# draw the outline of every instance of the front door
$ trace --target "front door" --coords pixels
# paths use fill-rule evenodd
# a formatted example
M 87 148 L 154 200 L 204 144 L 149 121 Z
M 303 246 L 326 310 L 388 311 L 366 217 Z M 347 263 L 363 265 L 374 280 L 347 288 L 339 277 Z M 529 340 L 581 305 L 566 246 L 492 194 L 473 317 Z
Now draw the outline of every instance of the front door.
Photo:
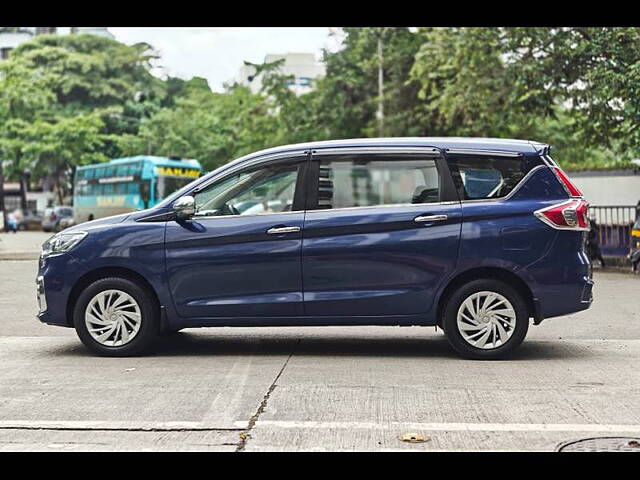
M 301 272 L 301 250 L 304 213 L 300 207 L 301 173 L 308 159 L 303 154 L 265 163 L 229 174 L 195 193 L 196 213 L 190 220 L 166 223 L 166 265 L 171 292 L 179 315 L 183 317 L 241 317 L 294 316 L 303 314 Z
M 312 316 L 364 316 L 409 315 L 428 312 L 438 287 L 456 265 L 461 224 L 461 208 L 444 161 L 438 152 L 424 149 L 424 153 L 383 152 L 363 153 L 356 151 L 335 151 L 314 151 L 310 169 L 309 206 L 305 219 L 302 258 L 305 314 Z

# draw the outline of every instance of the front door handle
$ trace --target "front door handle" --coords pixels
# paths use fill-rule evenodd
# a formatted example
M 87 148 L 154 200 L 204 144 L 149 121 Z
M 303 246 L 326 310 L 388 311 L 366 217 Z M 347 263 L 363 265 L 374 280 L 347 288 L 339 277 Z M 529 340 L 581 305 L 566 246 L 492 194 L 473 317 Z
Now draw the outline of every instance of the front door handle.
M 267 230 L 266 234 L 279 234 L 292 233 L 296 233 L 301 231 L 301 228 L 297 226 L 285 226 L 281 227 L 273 227 Z
M 414 219 L 415 222 L 420 223 L 426 222 L 441 221 L 447 220 L 448 216 L 443 214 L 439 215 L 431 215 L 419 216 Z

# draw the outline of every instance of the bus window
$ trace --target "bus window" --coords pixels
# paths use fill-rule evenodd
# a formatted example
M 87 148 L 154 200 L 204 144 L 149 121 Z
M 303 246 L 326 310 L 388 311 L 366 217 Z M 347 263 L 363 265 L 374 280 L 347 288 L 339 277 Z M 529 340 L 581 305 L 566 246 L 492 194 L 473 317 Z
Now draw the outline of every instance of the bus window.
M 158 201 L 165 198 L 171 194 L 179 189 L 195 180 L 195 178 L 189 177 L 177 177 L 159 176 L 156 181 L 156 191 L 155 189 L 156 200 Z

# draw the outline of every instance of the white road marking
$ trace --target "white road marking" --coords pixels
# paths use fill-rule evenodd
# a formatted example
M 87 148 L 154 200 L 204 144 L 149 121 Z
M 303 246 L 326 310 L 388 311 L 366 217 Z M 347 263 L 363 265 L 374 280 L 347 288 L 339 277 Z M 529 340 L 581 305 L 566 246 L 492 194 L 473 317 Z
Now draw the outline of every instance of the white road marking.
M 538 424 L 516 423 L 426 423 L 398 422 L 326 422 L 304 421 L 282 421 L 260 420 L 255 424 L 258 429 L 260 426 L 290 429 L 371 429 L 388 427 L 397 428 L 402 427 L 403 430 L 434 431 L 463 431 L 524 432 L 599 432 L 603 433 L 618 432 L 629 432 L 640 433 L 640 425 L 617 424 Z

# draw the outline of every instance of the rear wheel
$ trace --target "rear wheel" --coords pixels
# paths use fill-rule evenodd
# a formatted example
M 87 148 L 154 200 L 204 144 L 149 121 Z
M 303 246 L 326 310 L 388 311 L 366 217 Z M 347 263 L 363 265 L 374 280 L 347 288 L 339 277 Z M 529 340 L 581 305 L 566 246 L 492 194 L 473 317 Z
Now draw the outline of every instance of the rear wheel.
M 140 353 L 148 347 L 158 334 L 158 306 L 152 295 L 145 289 L 130 280 L 123 278 L 113 277 L 98 280 L 87 287 L 80 295 L 74 309 L 74 326 L 83 344 L 93 352 L 105 356 L 128 356 Z
M 449 297 L 443 312 L 443 327 L 449 343 L 459 353 L 467 358 L 476 359 L 493 359 L 504 358 L 522 343 L 528 330 L 529 316 L 525 300 L 519 292 L 503 282 L 491 279 L 479 279 L 462 286 Z

